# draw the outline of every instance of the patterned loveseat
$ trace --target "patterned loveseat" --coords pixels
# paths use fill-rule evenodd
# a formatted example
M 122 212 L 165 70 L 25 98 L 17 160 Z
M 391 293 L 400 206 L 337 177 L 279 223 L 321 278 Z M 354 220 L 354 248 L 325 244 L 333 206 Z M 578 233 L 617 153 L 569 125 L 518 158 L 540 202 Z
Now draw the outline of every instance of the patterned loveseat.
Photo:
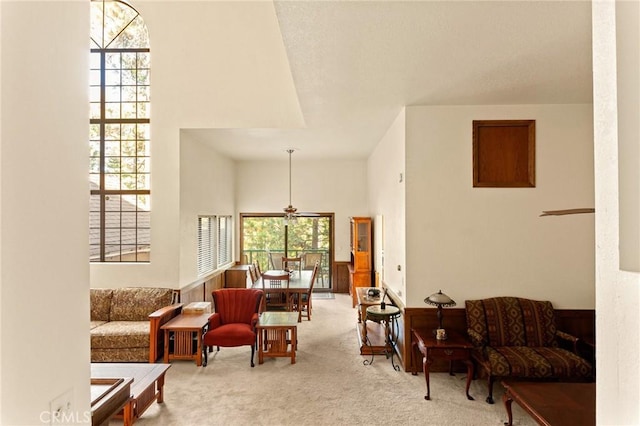
M 154 363 L 162 355 L 164 334 L 159 327 L 181 312 L 182 304 L 172 304 L 174 297 L 174 291 L 169 288 L 120 288 L 116 289 L 90 289 L 91 330 L 91 362 L 147 362 Z
M 493 383 L 496 377 L 543 380 L 547 379 L 572 380 L 589 380 L 592 376 L 592 366 L 584 359 L 577 355 L 577 338 L 556 329 L 554 309 L 551 302 L 512 297 L 497 297 L 479 300 L 467 300 L 465 304 L 468 334 L 475 347 L 472 352 L 474 360 L 487 375 L 488 385 L 487 403 L 493 403 Z M 559 339 L 569 342 L 574 352 L 560 348 Z

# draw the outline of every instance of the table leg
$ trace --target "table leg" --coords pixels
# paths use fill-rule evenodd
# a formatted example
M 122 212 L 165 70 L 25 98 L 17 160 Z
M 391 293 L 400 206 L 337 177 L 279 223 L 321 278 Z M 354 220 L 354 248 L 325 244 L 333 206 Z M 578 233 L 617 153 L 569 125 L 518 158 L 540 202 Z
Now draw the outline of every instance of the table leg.
M 411 361 L 412 375 L 416 376 L 418 374 L 417 373 L 415 366 L 415 362 L 414 357 L 416 353 L 416 348 L 418 347 L 417 342 L 413 341 L 412 344 L 411 357 Z
M 170 334 L 169 330 L 165 329 L 164 332 L 164 352 L 163 357 L 164 363 L 169 363 L 169 340 Z
M 202 366 L 202 330 L 198 330 L 196 333 L 197 337 L 196 353 L 195 358 L 196 356 L 196 365 L 198 366 Z
M 366 315 L 362 321 L 362 338 L 363 342 L 366 341 L 367 337 L 367 332 L 368 334 L 367 327 L 367 320 Z
M 427 393 L 425 396 L 425 400 L 430 400 L 430 390 L 429 371 L 429 367 L 431 362 L 433 362 L 427 357 L 429 356 L 424 356 L 423 359 L 423 369 L 425 377 L 427 389 Z
M 159 403 L 163 403 L 163 388 L 164 384 L 165 374 L 163 373 L 157 380 L 157 391 L 158 393 L 157 398 L 157 402 Z
M 509 389 L 506 389 L 505 392 L 502 397 L 507 413 L 508 417 L 508 421 L 503 423 L 506 426 L 511 426 L 512 424 L 512 404 L 513 400 L 510 394 Z
M 202 350 L 204 358 L 203 365 L 206 366 L 208 365 L 208 352 L 207 347 L 203 345 Z
M 123 426 L 132 426 L 133 424 L 133 402 L 131 398 L 130 398 L 128 402 L 124 405 L 123 410 Z
M 295 364 L 296 363 L 296 359 L 297 341 L 297 327 L 292 327 L 291 337 L 291 349 L 292 353 L 291 358 L 291 364 Z
M 263 364 L 263 357 L 264 353 L 263 340 L 264 338 L 263 333 L 267 331 L 260 329 L 258 331 L 259 336 L 257 337 L 259 338 L 258 351 L 259 364 Z

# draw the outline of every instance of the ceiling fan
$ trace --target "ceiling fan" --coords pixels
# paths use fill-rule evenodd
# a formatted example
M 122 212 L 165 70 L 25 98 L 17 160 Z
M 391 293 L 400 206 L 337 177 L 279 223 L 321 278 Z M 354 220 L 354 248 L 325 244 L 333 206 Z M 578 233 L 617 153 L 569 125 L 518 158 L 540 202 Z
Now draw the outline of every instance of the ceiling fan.
M 297 208 L 293 207 L 291 202 L 292 184 L 292 174 L 291 159 L 292 153 L 296 150 L 290 148 L 285 151 L 289 154 L 289 205 L 283 209 L 284 213 L 284 218 L 285 224 L 296 221 L 297 217 L 304 216 L 306 217 L 311 216 L 320 216 L 316 213 L 302 212 L 297 212 Z

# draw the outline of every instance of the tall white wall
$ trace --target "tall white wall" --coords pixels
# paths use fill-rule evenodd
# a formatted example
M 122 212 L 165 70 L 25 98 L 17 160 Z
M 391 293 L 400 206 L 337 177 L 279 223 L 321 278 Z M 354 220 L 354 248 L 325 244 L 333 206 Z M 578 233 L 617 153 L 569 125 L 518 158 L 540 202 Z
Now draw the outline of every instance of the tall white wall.
M 0 3 L 1 83 L 0 150 L 2 154 L 0 170 L 0 216 L 2 220 L 0 227 L 0 425 L 31 425 L 48 423 L 49 402 L 64 392 L 72 392 L 72 418 L 80 423 L 89 421 L 89 335 L 88 200 L 88 63 L 89 2 L 4 1 Z
M 180 198 L 190 196 L 188 187 L 180 183 L 180 128 L 240 128 L 301 127 L 303 122 L 272 2 L 224 2 L 212 1 L 132 1 L 148 26 L 151 49 L 151 87 L 152 105 L 151 124 L 152 166 L 151 262 L 147 264 L 91 264 L 91 287 L 154 286 L 177 287 L 191 278 L 191 268 L 182 273 L 181 269 L 189 260 L 180 256 L 184 241 L 181 232 Z
M 235 195 L 235 167 L 233 161 L 217 153 L 207 146 L 182 133 L 180 145 L 180 181 L 181 185 L 180 198 L 180 287 L 196 282 L 198 278 L 197 269 L 198 216 L 205 215 L 225 216 L 230 214 L 235 222 L 237 218 L 234 205 Z
M 367 177 L 366 160 L 297 160 L 294 152 L 292 162 L 292 203 L 299 211 L 335 213 L 335 261 L 346 261 L 350 260 L 349 237 L 349 216 L 367 216 Z M 236 180 L 237 178 L 236 207 L 238 213 L 265 212 L 279 213 L 289 204 L 288 177 L 288 154 L 283 152 L 283 161 L 237 161 Z M 235 255 L 239 257 L 239 247 Z
M 620 29 L 616 27 L 616 6 L 620 3 L 609 1 L 596 1 L 592 3 L 593 31 L 594 111 L 596 222 L 596 330 L 597 404 L 596 409 L 597 423 L 604 425 L 640 425 L 640 369 L 639 365 L 640 341 L 640 273 L 623 271 L 620 266 L 619 241 L 620 207 L 619 202 L 623 188 L 628 191 L 635 186 L 619 183 L 619 169 L 618 134 L 627 135 L 636 129 L 618 128 L 619 124 L 626 126 L 638 126 L 638 120 L 618 122 L 618 113 L 626 114 L 628 110 L 632 111 L 638 106 L 633 104 L 633 96 L 616 97 L 617 90 L 630 90 L 629 86 L 617 80 L 616 55 L 636 55 L 637 51 L 625 51 L 637 44 L 638 40 L 633 38 L 635 31 L 624 31 L 626 23 L 633 22 L 637 31 L 640 19 L 637 14 L 624 17 L 625 22 Z M 630 62 L 620 59 L 618 66 L 629 66 Z M 619 70 L 624 74 L 630 69 Z M 621 175 L 622 180 L 630 176 Z M 638 194 L 625 194 L 634 197 Z
M 617 1 L 616 6 L 616 32 L 619 36 L 616 41 L 617 55 L 617 106 L 619 163 L 619 185 L 620 227 L 619 231 L 620 245 L 620 267 L 625 270 L 640 272 L 640 127 L 638 120 L 640 113 L 640 1 Z
M 406 273 L 407 305 L 424 307 L 423 298 L 440 289 L 461 304 L 464 300 L 502 295 L 519 296 L 552 301 L 557 308 L 595 308 L 594 275 L 594 214 L 548 217 L 539 217 L 541 211 L 594 206 L 593 169 L 593 138 L 591 105 L 509 105 L 505 106 L 418 106 L 406 108 L 406 210 L 407 268 Z M 479 119 L 536 119 L 536 188 L 472 188 L 472 121 Z
M 2 363 L 3 365 L 3 343 L 2 334 L 3 324 L 2 315 L 0 315 L 0 383 L 3 383 Z M 2 161 L 2 125 L 3 121 L 2 108 L 2 102 L 0 102 L 0 165 Z M 2 63 L 3 65 L 2 56 L 2 44 L 0 41 L 0 96 L 2 93 Z M 2 293 L 3 295 L 2 276 L 2 263 L 0 260 L 0 306 L 2 306 L 3 302 Z M 0 414 L 3 410 L 3 389 L 0 385 Z M 3 247 L 2 246 L 2 226 L 0 226 L 0 259 L 2 258 Z M 2 195 L 0 190 L 0 225 L 2 222 Z M 2 21 L 2 2 L 0 2 L 0 24 Z M 0 171 L 0 189 L 2 186 L 2 174 Z M 2 26 L 0 25 L 0 37 L 1 33 Z M 0 418 L 0 423 L 2 422 Z
M 374 220 L 382 220 L 383 224 L 378 224 L 375 229 L 382 230 L 383 236 L 375 236 L 376 241 L 382 241 L 382 247 L 374 246 L 374 252 L 384 249 L 383 271 L 375 271 L 381 274 L 380 278 L 402 301 L 406 302 L 405 272 L 406 264 L 405 203 L 405 128 L 406 124 L 405 109 L 402 110 L 368 159 L 369 208 Z

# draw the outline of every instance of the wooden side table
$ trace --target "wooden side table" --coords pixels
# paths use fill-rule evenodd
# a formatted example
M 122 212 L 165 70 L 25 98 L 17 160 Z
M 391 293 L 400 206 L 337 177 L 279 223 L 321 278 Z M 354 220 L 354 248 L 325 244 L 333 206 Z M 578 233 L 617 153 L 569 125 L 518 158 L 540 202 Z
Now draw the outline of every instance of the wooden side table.
M 471 350 L 474 346 L 460 334 L 454 331 L 448 331 L 448 339 L 444 340 L 437 340 L 432 330 L 420 329 L 412 329 L 412 358 L 416 348 L 423 354 L 423 369 L 425 377 L 427 389 L 426 400 L 430 400 L 429 366 L 436 358 L 450 360 L 450 374 L 453 375 L 452 370 L 452 361 L 457 360 L 463 361 L 467 366 L 466 396 L 470 401 L 475 399 L 469 395 L 469 388 L 474 372 L 474 367 L 471 358 Z M 412 359 L 412 374 L 417 375 L 415 368 L 415 364 Z
M 266 311 L 260 315 L 256 328 L 258 335 L 258 354 L 259 364 L 263 364 L 265 357 L 291 357 L 291 364 L 295 364 L 295 360 L 297 347 L 297 327 L 299 314 L 296 312 L 288 312 Z
M 207 313 L 203 314 L 182 314 L 172 319 L 161 327 L 164 331 L 164 363 L 168 363 L 172 360 L 177 359 L 187 359 L 195 360 L 197 366 L 203 365 L 202 358 L 204 353 L 205 358 L 204 365 L 207 366 L 206 351 L 203 351 L 202 340 L 204 332 L 208 325 L 212 313 Z M 170 341 L 171 333 L 173 333 L 173 352 L 170 354 Z M 196 349 L 193 349 L 194 337 L 196 341 Z

